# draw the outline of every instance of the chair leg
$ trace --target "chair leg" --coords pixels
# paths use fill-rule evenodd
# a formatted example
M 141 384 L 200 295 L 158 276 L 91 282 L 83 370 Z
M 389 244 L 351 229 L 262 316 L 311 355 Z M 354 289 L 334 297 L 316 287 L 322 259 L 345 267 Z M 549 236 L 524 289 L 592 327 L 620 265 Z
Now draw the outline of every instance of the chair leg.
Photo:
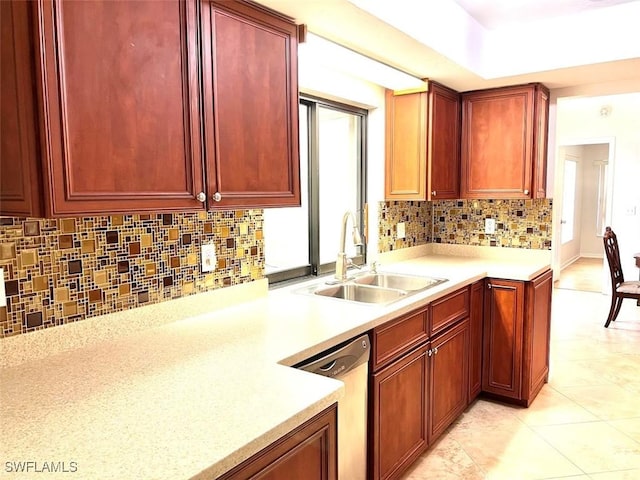
M 615 311 L 613 315 L 612 321 L 615 321 L 618 315 L 621 308 L 622 303 L 624 298 L 618 297 Z
M 610 308 L 610 309 L 606 322 L 604 326 L 607 329 L 612 320 L 614 320 L 618 313 L 620 308 L 621 300 L 620 298 L 614 295 L 612 295 L 612 302 Z

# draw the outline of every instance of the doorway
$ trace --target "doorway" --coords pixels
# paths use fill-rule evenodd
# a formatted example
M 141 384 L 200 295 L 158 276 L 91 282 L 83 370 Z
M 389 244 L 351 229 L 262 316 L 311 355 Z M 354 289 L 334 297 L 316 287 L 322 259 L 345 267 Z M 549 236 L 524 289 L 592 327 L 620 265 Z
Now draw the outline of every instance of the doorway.
M 560 274 L 555 287 L 578 290 L 604 292 L 608 279 L 608 272 L 603 253 L 602 235 L 610 219 L 612 187 L 610 183 L 613 158 L 613 139 L 593 139 L 560 146 L 558 150 L 560 169 L 555 195 L 557 208 L 560 213 L 553 239 L 559 247 L 559 256 Z

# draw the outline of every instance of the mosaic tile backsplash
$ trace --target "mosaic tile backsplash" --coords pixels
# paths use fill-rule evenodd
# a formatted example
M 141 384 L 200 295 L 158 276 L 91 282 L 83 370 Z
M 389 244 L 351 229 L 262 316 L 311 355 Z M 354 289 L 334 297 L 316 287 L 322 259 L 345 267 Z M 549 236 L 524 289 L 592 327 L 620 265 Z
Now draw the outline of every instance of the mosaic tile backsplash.
M 477 200 L 446 200 L 433 202 L 433 243 L 460 244 L 478 246 L 491 246 L 551 250 L 552 218 L 552 199 L 518 200 Z M 484 220 L 490 217 L 496 221 L 495 234 L 484 234 Z
M 431 202 L 411 201 L 389 201 L 387 202 L 380 202 L 378 212 L 379 235 L 378 252 L 385 252 L 431 243 L 432 221 L 432 209 Z M 400 221 L 405 223 L 405 239 L 397 239 L 397 225 Z
M 244 283 L 264 277 L 263 210 L 258 210 L 144 215 L 121 215 L 60 219 L 26 219 L 0 217 L 0 267 L 4 267 L 7 307 L 0 307 L 0 338 L 76 321 L 86 318 L 167 300 L 226 286 Z M 200 265 L 200 244 L 212 243 L 216 246 L 217 266 L 214 272 L 202 273 Z
M 379 237 L 378 252 L 384 252 L 429 243 L 439 243 L 551 250 L 552 232 L 552 199 L 518 200 L 446 200 L 431 202 L 409 202 L 405 201 L 381 202 L 379 206 Z M 492 218 L 496 220 L 496 233 L 490 236 L 484 233 L 484 218 Z M 407 238 L 401 240 L 397 239 L 396 224 L 405 221 Z

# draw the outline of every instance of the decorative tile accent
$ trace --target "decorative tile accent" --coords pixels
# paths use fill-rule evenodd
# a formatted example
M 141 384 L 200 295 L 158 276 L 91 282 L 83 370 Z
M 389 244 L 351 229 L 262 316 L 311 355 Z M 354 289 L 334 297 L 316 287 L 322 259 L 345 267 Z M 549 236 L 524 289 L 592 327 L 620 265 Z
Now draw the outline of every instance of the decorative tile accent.
M 142 304 L 155 303 L 196 293 L 264 278 L 263 210 L 239 210 L 148 215 L 118 215 L 50 220 L 0 217 L 0 266 L 5 268 L 7 307 L 0 309 L 0 338 L 81 320 L 85 318 L 132 308 Z M 216 271 L 204 275 L 200 270 L 200 247 L 201 243 L 215 243 L 219 266 Z
M 432 208 L 430 202 L 412 201 L 392 201 L 388 202 L 380 202 L 378 218 L 379 229 L 378 252 L 384 252 L 421 245 L 431 242 L 432 220 Z M 405 222 L 405 239 L 397 239 L 396 227 L 399 222 Z
M 433 242 L 440 243 L 550 250 L 552 238 L 552 199 L 518 200 L 471 200 L 446 200 L 433 202 Z M 496 219 L 496 234 L 489 235 L 484 233 L 484 222 L 486 218 Z

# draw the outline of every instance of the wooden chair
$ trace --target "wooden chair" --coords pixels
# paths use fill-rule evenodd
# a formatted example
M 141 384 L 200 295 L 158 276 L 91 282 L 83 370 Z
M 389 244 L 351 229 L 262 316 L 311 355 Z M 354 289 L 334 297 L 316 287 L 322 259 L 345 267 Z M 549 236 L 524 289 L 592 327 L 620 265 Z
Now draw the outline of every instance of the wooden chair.
M 640 281 L 629 281 L 625 282 L 620 260 L 620 256 L 616 234 L 612 231 L 610 227 L 606 227 L 603 239 L 605 252 L 609 266 L 612 285 L 612 301 L 608 317 L 604 326 L 606 329 L 611 322 L 615 320 L 620 310 L 623 298 L 630 298 L 640 300 Z

